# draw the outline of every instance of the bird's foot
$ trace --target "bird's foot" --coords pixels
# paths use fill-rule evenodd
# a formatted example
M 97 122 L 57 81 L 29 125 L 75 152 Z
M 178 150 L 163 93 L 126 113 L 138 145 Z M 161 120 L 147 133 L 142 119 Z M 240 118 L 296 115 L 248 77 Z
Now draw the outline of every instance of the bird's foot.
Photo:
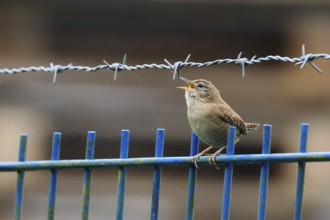
M 199 169 L 198 163 L 197 163 L 200 157 L 204 154 L 201 153 L 203 152 L 196 154 L 198 155 L 193 156 L 192 161 L 195 165 L 195 167 Z
M 194 156 L 193 155 L 192 161 L 195 165 L 196 168 L 199 168 L 197 163 L 200 157 L 204 155 L 214 147 L 210 146 L 208 148 L 199 153 Z
M 216 157 L 220 155 L 225 155 L 220 153 L 226 148 L 224 147 L 223 147 L 221 148 L 213 154 L 211 156 L 208 161 L 209 161 L 210 164 L 214 165 L 216 169 L 220 169 L 219 165 L 218 167 L 216 161 Z
M 208 161 L 209 161 L 210 164 L 214 165 L 216 169 L 220 169 L 221 168 L 217 165 L 216 161 L 216 157 L 222 155 L 226 155 L 224 154 L 215 154 L 217 155 L 214 154 L 212 155 L 211 156 Z

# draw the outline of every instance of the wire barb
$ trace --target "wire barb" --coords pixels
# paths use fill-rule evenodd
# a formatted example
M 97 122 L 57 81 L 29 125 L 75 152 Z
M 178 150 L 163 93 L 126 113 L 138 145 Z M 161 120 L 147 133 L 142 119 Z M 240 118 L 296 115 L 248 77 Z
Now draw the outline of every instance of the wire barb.
M 163 60 L 168 64 L 168 65 L 172 70 L 173 68 L 173 75 L 172 79 L 175 80 L 173 79 L 178 79 L 180 76 L 180 72 L 179 72 L 180 70 L 188 65 L 188 62 L 191 56 L 191 54 L 188 54 L 188 55 L 185 60 L 184 62 L 180 61 L 175 62 L 173 65 L 166 59 Z
M 311 61 L 315 59 L 314 54 L 307 54 L 306 56 L 305 51 L 305 46 L 303 43 L 302 48 L 302 54 L 301 59 L 303 60 L 296 62 L 295 66 L 296 65 L 301 65 L 300 68 L 300 69 L 304 69 L 303 68 L 307 62 L 308 63 L 319 73 L 322 73 L 321 69 L 316 66 L 316 64 Z
M 109 69 L 114 71 L 114 81 L 116 81 L 118 74 L 118 72 L 123 70 L 124 68 L 125 65 L 126 67 L 127 54 L 125 53 L 123 57 L 123 59 L 122 63 L 114 63 L 110 64 L 104 60 L 103 61 L 106 65 L 108 68 Z
M 238 55 L 235 63 L 238 64 L 240 64 L 242 68 L 242 76 L 244 79 L 245 75 L 245 64 L 247 63 L 248 59 L 243 57 L 242 59 L 241 57 L 243 52 L 241 51 Z
M 53 78 L 52 83 L 55 84 L 57 79 L 57 75 L 59 71 L 58 71 L 60 66 L 59 65 L 55 65 L 52 63 L 50 63 L 50 68 L 53 75 Z
M 55 84 L 56 82 L 57 77 L 57 73 L 58 69 L 56 65 L 55 67 L 51 61 L 50 65 L 50 69 L 53 75 L 53 78 L 52 83 Z

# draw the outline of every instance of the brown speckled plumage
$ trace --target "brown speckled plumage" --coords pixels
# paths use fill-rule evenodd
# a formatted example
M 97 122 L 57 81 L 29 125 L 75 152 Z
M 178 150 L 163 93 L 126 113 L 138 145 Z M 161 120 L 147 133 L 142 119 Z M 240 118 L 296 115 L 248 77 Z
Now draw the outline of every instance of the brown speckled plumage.
M 187 115 L 190 127 L 202 141 L 211 146 L 206 150 L 196 155 L 193 160 L 196 166 L 198 158 L 203 155 L 212 148 L 222 148 L 210 157 L 210 163 L 215 163 L 215 158 L 222 150 L 226 146 L 228 129 L 229 126 L 237 126 L 236 138 L 236 142 L 241 135 L 246 135 L 249 130 L 256 130 L 260 125 L 256 123 L 245 123 L 241 117 L 222 99 L 218 90 L 212 83 L 204 79 L 199 79 L 190 81 L 184 78 L 180 78 L 187 83 L 188 87 L 178 87 L 184 89 L 185 89 L 185 96 L 187 107 Z

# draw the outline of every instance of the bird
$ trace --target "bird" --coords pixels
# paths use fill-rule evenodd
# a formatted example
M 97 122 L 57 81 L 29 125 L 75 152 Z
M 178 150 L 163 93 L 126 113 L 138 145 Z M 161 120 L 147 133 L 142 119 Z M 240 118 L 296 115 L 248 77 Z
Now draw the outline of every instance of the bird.
M 201 140 L 209 146 L 209 147 L 192 157 L 192 161 L 198 169 L 198 165 L 197 163 L 200 157 L 204 155 L 208 155 L 207 153 L 214 148 L 219 149 L 214 153 L 213 153 L 209 159 L 209 163 L 213 164 L 217 169 L 216 162 L 216 158 L 226 148 L 228 131 L 228 126 L 236 126 L 236 131 L 235 143 L 239 140 L 240 136 L 245 135 L 250 131 L 257 130 L 260 125 L 259 123 L 246 123 L 222 98 L 219 91 L 210 81 L 203 79 L 189 80 L 180 76 L 180 78 L 188 85 L 183 87 L 181 86 L 176 88 L 185 89 L 185 99 L 187 107 L 187 116 L 189 124 L 192 130 L 199 138 Z

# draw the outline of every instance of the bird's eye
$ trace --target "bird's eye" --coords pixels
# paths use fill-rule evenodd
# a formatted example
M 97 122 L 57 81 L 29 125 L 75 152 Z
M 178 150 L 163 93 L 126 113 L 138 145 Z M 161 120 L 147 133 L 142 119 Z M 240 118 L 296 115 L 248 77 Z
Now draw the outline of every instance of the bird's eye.
M 204 86 L 204 85 L 200 83 L 196 86 L 199 88 L 203 88 Z

